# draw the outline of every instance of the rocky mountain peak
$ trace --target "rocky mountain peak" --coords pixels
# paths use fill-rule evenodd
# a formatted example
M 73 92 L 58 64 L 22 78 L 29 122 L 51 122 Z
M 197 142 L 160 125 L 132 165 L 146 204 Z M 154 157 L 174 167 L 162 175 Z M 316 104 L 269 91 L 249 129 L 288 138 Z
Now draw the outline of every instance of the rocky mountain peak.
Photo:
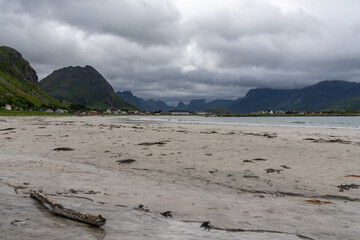
M 10 75 L 20 80 L 25 81 L 29 81 L 36 84 L 38 83 L 38 77 L 35 71 L 30 65 L 28 61 L 26 61 L 18 51 L 12 48 L 4 46 L 0 46 L 0 69 L 1 71 Z

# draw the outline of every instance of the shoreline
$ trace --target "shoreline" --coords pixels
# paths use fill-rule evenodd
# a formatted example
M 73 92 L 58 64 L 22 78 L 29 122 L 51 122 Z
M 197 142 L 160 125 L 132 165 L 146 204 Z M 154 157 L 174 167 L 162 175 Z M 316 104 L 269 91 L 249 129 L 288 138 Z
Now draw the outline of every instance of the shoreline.
M 134 208 L 141 204 L 148 207 L 156 216 L 165 211 L 171 211 L 174 219 L 178 221 L 209 221 L 216 227 L 226 229 L 268 230 L 293 233 L 316 239 L 355 239 L 360 233 L 356 223 L 360 221 L 360 189 L 351 189 L 340 192 L 338 186 L 344 184 L 360 184 L 359 178 L 345 177 L 349 175 L 360 175 L 360 170 L 357 163 L 360 155 L 360 132 L 349 129 L 287 127 L 184 124 L 162 124 L 114 123 L 115 117 L 98 117 L 0 117 L 7 122 L 0 122 L 0 129 L 13 129 L 0 131 L 0 185 L 20 186 L 17 196 L 21 196 L 31 189 L 43 189 L 44 193 L 60 197 L 68 195 L 72 198 L 89 198 L 100 210 L 102 205 L 107 207 L 119 205 Z M 328 201 L 332 204 L 310 204 L 306 200 Z M 106 239 L 119 233 L 109 229 Z M 71 148 L 73 151 L 53 151 L 63 147 Z M 120 162 L 129 158 L 135 161 L 127 164 Z M 322 221 L 328 224 L 319 226 Z M 96 194 L 88 194 L 91 190 Z
M 306 125 L 307 122 L 302 122 L 298 123 L 297 121 L 287 123 L 291 124 L 260 123 L 251 123 L 233 122 L 199 121 L 197 122 L 189 120 L 179 121 L 171 121 L 171 119 L 175 119 L 173 120 L 184 118 L 184 119 L 189 118 L 199 118 L 210 119 L 213 117 L 197 116 L 122 116 L 120 117 L 113 117 L 119 119 L 124 119 L 117 122 L 117 123 L 130 124 L 189 124 L 200 125 L 233 126 L 245 126 L 243 127 L 250 126 L 287 127 L 304 128 L 326 128 L 324 129 L 330 128 L 345 129 L 360 130 L 360 125 L 355 127 L 337 126 L 338 125 L 333 126 L 327 125 L 329 126 L 323 125 Z M 223 117 L 214 117 L 213 119 L 215 120 Z M 303 118 L 307 118 L 307 116 L 300 116 Z M 292 116 L 288 116 L 285 118 L 289 118 Z M 225 120 L 229 117 L 224 117 Z M 282 116 L 276 116 L 279 118 Z M 255 118 L 261 118 L 260 116 Z M 243 117 L 246 118 L 251 118 L 249 117 Z M 326 117 L 331 117 L 330 115 Z M 291 123 L 296 123 L 292 125 Z M 237 117 L 233 117 L 236 119 Z

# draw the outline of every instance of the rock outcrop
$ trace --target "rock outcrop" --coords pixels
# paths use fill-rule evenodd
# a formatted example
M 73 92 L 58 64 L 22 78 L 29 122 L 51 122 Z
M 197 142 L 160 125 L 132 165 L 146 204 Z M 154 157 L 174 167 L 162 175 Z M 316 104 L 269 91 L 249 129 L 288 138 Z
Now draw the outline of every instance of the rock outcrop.
M 15 78 L 21 80 L 25 81 L 29 81 L 36 84 L 38 83 L 38 78 L 36 73 L 34 69 L 30 66 L 29 62 L 25 60 L 19 52 L 12 48 L 4 46 L 0 46 L 0 71 L 9 74 Z

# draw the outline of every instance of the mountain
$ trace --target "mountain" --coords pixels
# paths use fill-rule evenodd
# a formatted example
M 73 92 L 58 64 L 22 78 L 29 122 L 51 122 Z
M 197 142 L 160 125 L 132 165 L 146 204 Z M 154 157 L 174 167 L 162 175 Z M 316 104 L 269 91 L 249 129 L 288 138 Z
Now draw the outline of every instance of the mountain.
M 19 52 L 14 49 L 5 46 L 1 46 L 0 49 L 0 67 L 1 71 L 5 73 L 10 75 L 15 78 L 24 81 L 28 81 L 32 83 L 37 84 L 38 82 L 38 78 L 36 73 L 34 69 L 30 66 L 29 62 L 25 60 Z
M 177 106 L 177 107 L 173 109 L 175 110 L 186 110 L 187 109 L 187 105 L 186 105 L 181 101 L 180 101 Z
M 156 101 L 152 99 L 148 99 L 150 100 L 147 100 L 147 104 L 151 106 L 155 109 L 160 110 L 166 112 L 173 108 L 172 107 L 167 105 L 166 103 L 160 100 Z
M 205 109 L 206 101 L 205 99 L 192 99 L 189 103 L 188 105 L 184 105 L 185 109 L 183 108 L 185 110 L 192 111 L 196 112 L 201 111 Z M 178 109 L 181 110 L 183 109 Z
M 57 108 L 60 107 L 64 107 L 65 105 L 47 94 L 38 87 L 38 78 L 36 72 L 17 50 L 2 45 L 0 48 L 0 106 L 4 106 L 6 104 L 10 104 L 13 108 L 15 107 L 28 109 L 32 108 L 49 107 Z
M 231 100 L 215 100 L 208 102 L 207 103 L 205 99 L 193 99 L 187 105 L 181 102 L 179 102 L 178 107 L 177 105 L 176 110 L 185 110 L 193 112 L 206 111 L 208 110 L 221 109 L 226 112 L 229 112 L 228 107 L 230 105 L 235 101 Z
M 324 109 L 324 111 L 332 111 L 351 110 L 360 110 L 360 96 L 358 97 L 356 97 L 340 101 L 328 104 Z
M 113 88 L 99 72 L 92 67 L 88 65 L 84 67 L 66 67 L 53 72 L 42 80 L 39 83 L 40 88 L 56 99 L 63 100 L 68 102 L 86 105 L 98 108 L 117 108 L 125 110 L 133 109 L 137 108 L 124 100 L 114 92 Z
M 126 91 L 120 92 L 122 91 L 117 91 L 116 94 L 118 95 L 126 101 L 132 104 L 137 107 L 141 110 L 146 111 L 150 111 L 152 112 L 161 110 L 162 111 L 168 111 L 169 107 L 165 102 L 158 100 L 160 101 L 155 101 L 151 99 L 146 101 L 143 99 L 133 95 L 134 94 L 130 91 Z
M 147 100 L 134 96 L 130 91 L 120 92 L 116 92 L 126 100 L 130 102 L 142 110 L 153 111 L 160 110 L 164 111 L 175 110 L 185 110 L 195 112 L 203 111 L 214 112 L 222 112 L 247 113 L 268 110 L 277 110 L 288 111 L 290 110 L 305 111 L 340 110 L 345 109 L 354 110 L 359 109 L 360 91 L 360 83 L 351 82 L 335 80 L 331 81 L 323 81 L 313 85 L 299 89 L 279 89 L 259 88 L 249 90 L 245 97 L 234 100 L 216 100 L 208 102 L 204 99 L 193 99 L 187 105 L 180 101 L 177 106 L 172 107 L 161 101 Z
M 229 110 L 227 109 L 230 105 L 234 103 L 234 101 L 232 100 L 215 100 L 210 102 L 209 102 L 204 105 L 202 110 L 215 109 L 223 109 L 223 111 L 225 111 L 229 112 Z
M 189 104 L 184 104 L 183 102 L 179 102 L 177 106 L 170 106 L 161 100 L 155 101 L 153 99 L 145 100 L 139 97 L 133 95 L 132 91 L 118 91 L 117 94 L 125 100 L 131 103 L 136 106 L 141 110 L 146 111 L 150 111 L 152 112 L 162 110 L 160 111 L 166 112 L 172 110 L 185 110 L 193 112 L 204 111 L 210 109 L 225 108 L 235 101 L 229 100 L 215 100 L 207 103 L 205 99 L 194 99 L 189 102 Z M 230 110 L 226 110 L 227 112 Z
M 334 80 L 332 81 L 323 81 L 313 85 L 300 89 L 283 90 L 273 89 L 253 89 L 248 92 L 244 98 L 239 101 L 237 101 L 229 106 L 230 110 L 237 113 L 246 113 L 269 109 L 274 110 L 281 110 L 285 111 L 289 110 L 310 111 L 320 111 L 327 107 L 329 104 L 360 96 L 360 83 L 349 82 L 345 81 Z

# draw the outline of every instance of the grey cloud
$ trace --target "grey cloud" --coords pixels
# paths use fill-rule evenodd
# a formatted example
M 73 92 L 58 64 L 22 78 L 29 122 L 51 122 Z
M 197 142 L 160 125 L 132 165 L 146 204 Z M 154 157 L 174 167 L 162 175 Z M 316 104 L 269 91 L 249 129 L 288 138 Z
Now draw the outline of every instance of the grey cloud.
M 13 47 L 20 51 L 29 61 L 38 73 L 40 79 L 57 69 L 70 65 L 77 66 L 92 65 L 113 85 L 115 90 L 130 90 L 141 97 L 166 100 L 172 102 L 194 98 L 219 99 L 235 99 L 244 95 L 248 89 L 258 87 L 287 88 L 298 88 L 324 80 L 338 79 L 356 81 L 360 81 L 360 44 L 357 40 L 360 32 L 360 18 L 355 9 L 360 7 L 360 3 L 354 0 L 350 3 L 319 0 L 314 8 L 311 1 L 294 1 L 300 8 L 285 12 L 270 1 L 244 0 L 220 2 L 212 2 L 216 7 L 205 8 L 206 1 L 191 5 L 196 14 L 189 15 L 184 9 L 178 8 L 182 1 L 172 0 L 127 0 L 119 1 L 111 0 L 99 1 L 93 0 L 61 1 L 39 0 L 0 0 L 0 44 Z M 326 8 L 329 3 L 333 8 Z
M 303 11 L 298 11 L 285 14 L 281 10 L 280 8 L 266 3 L 266 2 L 261 3 L 254 1 L 253 3 L 249 2 L 246 4 L 239 4 L 230 9 L 220 10 L 204 16 L 199 15 L 199 18 L 194 20 L 195 24 L 194 31 L 202 30 L 198 33 L 213 37 L 216 36 L 226 39 L 228 41 L 234 41 L 240 38 L 245 37 L 261 35 L 265 35 L 270 36 L 282 34 L 291 35 L 299 35 L 305 33 L 316 33 L 316 29 L 315 27 L 318 23 L 315 18 Z
M 204 50 L 213 52 L 220 57 L 219 67 L 242 68 L 250 66 L 272 68 L 280 66 L 288 60 L 288 51 L 292 49 L 292 44 L 299 39 L 317 36 L 320 34 L 318 28 L 320 25 L 316 19 L 302 11 L 291 12 L 286 14 L 282 12 L 280 8 L 267 4 L 258 4 L 253 3 L 239 6 L 225 12 L 217 12 L 199 19 L 192 30 L 196 40 Z
M 138 72 L 136 79 L 128 80 L 131 77 L 126 77 L 123 79 L 113 79 L 115 89 L 134 90 L 133 92 L 145 98 L 161 99 L 172 102 L 182 100 L 186 102 L 193 98 L 204 98 L 209 100 L 222 99 L 235 99 L 245 94 L 249 87 L 244 87 L 243 84 L 236 84 L 237 78 L 236 74 L 220 74 L 213 72 L 202 70 L 193 71 L 188 73 L 183 73 L 177 68 L 164 68 L 157 71 L 150 71 Z M 120 74 L 118 75 L 126 76 L 126 74 Z
M 43 18 L 76 27 L 89 34 L 99 33 L 115 35 L 144 45 L 173 44 L 177 42 L 178 22 L 180 15 L 177 9 L 168 1 L 156 0 L 149 1 L 143 0 L 134 1 L 130 0 L 104 0 L 100 1 L 96 0 L 79 0 L 75 1 L 71 0 L 54 1 L 44 0 L 13 0 L 18 3 L 17 12 L 25 12 L 35 18 Z

